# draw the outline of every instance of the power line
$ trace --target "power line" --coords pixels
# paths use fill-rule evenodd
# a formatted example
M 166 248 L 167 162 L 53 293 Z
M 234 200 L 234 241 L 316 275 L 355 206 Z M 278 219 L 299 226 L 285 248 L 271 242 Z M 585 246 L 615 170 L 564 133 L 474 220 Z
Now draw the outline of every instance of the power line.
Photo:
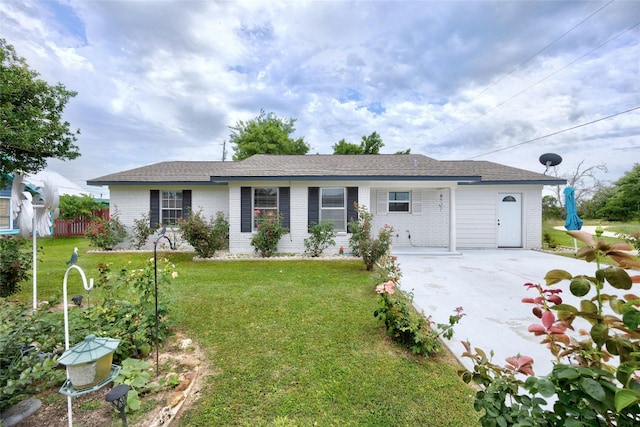
M 463 124 L 442 137 L 438 140 L 440 141 L 454 133 L 462 129 L 499 108 L 520 95 L 560 72 L 584 58 L 609 43 L 615 40 L 640 25 L 640 22 L 638 22 L 624 30 L 624 31 L 593 48 L 584 54 L 551 73 L 529 86 L 513 95 L 479 116 Z
M 457 110 L 455 111 L 458 112 L 485 93 L 490 89 L 505 79 L 513 74 L 524 65 L 545 51 L 578 27 L 595 15 L 611 4 L 614 0 L 611 0 L 602 6 L 559 36 L 551 42 L 531 56 L 517 65 L 516 67 L 507 74 L 492 83 Z M 451 134 L 448 134 L 443 137 L 444 138 Z
M 466 160 L 472 160 L 484 156 L 516 147 L 536 141 L 560 134 L 569 131 L 596 123 L 605 120 L 640 109 L 640 105 L 627 110 L 620 112 L 585 123 L 568 128 L 558 131 L 542 136 L 538 137 L 519 143 L 498 149 L 485 153 L 472 157 L 465 159 Z

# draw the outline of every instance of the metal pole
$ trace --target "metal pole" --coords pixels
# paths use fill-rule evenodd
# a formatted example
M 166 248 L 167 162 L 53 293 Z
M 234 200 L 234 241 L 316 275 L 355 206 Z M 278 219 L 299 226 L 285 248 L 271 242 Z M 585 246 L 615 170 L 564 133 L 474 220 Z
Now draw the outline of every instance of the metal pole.
M 90 278 L 88 283 L 84 272 L 78 265 L 71 265 L 66 271 L 63 280 L 63 305 L 64 321 L 65 343 L 65 350 L 69 350 L 69 326 L 68 315 L 67 292 L 67 282 L 69 273 L 72 269 L 76 269 L 80 273 L 83 283 L 84 290 L 90 291 L 93 287 L 93 278 Z M 73 426 L 72 417 L 72 396 L 67 396 L 68 417 L 69 423 L 69 427 Z M 67 370 L 67 380 L 70 380 L 68 368 Z
M 157 245 L 162 238 L 164 238 L 169 242 L 169 246 L 174 250 L 173 244 L 170 238 L 162 233 L 155 241 L 154 244 L 154 280 L 155 302 L 155 337 L 156 359 L 156 377 L 160 376 L 159 375 L 159 347 L 158 340 L 159 330 L 158 307 L 158 296 L 157 273 Z
M 32 271 L 33 293 L 33 313 L 35 314 L 37 307 L 37 266 L 36 231 L 36 217 L 35 212 L 32 218 Z
M 157 244 L 160 239 L 158 238 L 154 244 L 154 279 L 155 301 L 155 338 L 156 360 L 156 377 L 160 376 L 159 375 L 159 356 L 158 337 L 159 331 L 158 308 L 158 298 L 157 275 Z

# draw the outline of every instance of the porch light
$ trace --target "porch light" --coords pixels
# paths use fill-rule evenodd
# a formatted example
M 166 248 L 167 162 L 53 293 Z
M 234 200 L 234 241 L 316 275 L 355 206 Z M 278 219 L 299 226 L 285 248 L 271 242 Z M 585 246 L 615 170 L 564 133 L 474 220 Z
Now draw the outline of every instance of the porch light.
M 73 388 L 79 391 L 95 387 L 112 380 L 112 362 L 114 352 L 118 346 L 120 341 L 116 339 L 108 338 L 98 338 L 94 335 L 90 334 L 80 343 L 64 352 L 58 361 L 61 364 L 66 365 L 69 380 Z

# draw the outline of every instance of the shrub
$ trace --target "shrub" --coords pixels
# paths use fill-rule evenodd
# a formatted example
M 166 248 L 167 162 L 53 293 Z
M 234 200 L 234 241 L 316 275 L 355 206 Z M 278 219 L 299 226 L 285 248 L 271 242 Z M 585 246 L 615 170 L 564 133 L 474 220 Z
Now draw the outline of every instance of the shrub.
M 401 290 L 396 284 L 402 275 L 396 257 L 387 256 L 379 266 L 379 275 L 387 280 L 375 288 L 380 298 L 380 306 L 374 312 L 374 317 L 384 322 L 387 334 L 399 343 L 408 348 L 415 354 L 428 357 L 439 352 L 443 346 L 440 337 L 450 339 L 453 335 L 453 328 L 463 316 L 461 307 L 457 308 L 454 315 L 449 317 L 449 324 L 437 324 L 423 314 L 417 311 L 413 304 L 413 293 Z
M 597 263 L 594 276 L 575 275 L 563 270 L 551 270 L 545 275 L 546 286 L 526 282 L 526 287 L 537 292 L 536 297 L 523 299 L 523 303 L 534 304 L 533 313 L 540 321 L 529 326 L 529 332 L 541 338 L 555 360 L 552 371 L 546 375 L 534 376 L 533 360 L 525 355 L 510 357 L 504 367 L 493 363 L 482 349 L 472 349 L 470 344 L 466 342 L 464 357 L 470 358 L 474 365 L 473 371 L 460 370 L 463 381 L 476 383 L 483 388 L 476 393 L 474 407 L 483 413 L 480 419 L 483 426 L 507 425 L 552 426 L 634 426 L 640 424 L 640 381 L 638 377 L 640 366 L 640 297 L 630 292 L 635 282 L 640 284 L 640 276 L 631 277 L 624 268 L 640 269 L 640 260 L 626 252 L 632 248 L 626 243 L 607 244 L 601 238 L 596 242 L 591 234 L 581 231 L 568 231 L 570 235 L 588 245 L 577 251 L 576 257 Z M 549 287 L 562 282 L 568 283 L 568 290 L 572 295 L 581 299 L 578 306 L 564 303 L 561 296 L 563 289 Z M 601 261 L 607 256 L 619 265 L 601 269 Z M 624 291 L 624 295 L 616 296 L 616 290 Z M 554 403 L 547 407 L 547 399 L 551 399 Z M 520 374 L 528 376 L 524 381 L 519 378 Z M 595 233 L 600 238 L 601 229 Z
M 20 283 L 28 279 L 31 266 L 32 258 L 28 253 L 22 250 L 23 246 L 26 244 L 27 240 L 18 236 L 0 236 L 0 297 L 7 297 L 20 291 Z
M 179 219 L 179 226 L 182 236 L 194 249 L 200 258 L 208 258 L 214 256 L 216 251 L 221 249 L 228 248 L 229 234 L 229 225 L 222 212 L 217 212 L 215 219 L 212 216 L 207 223 L 202 216 L 201 210 L 198 212 L 193 212 L 185 219 Z
M 0 298 L 0 316 L 3 320 L 0 324 L 0 412 L 19 402 L 26 397 L 44 390 L 53 386 L 62 384 L 65 378 L 65 370 L 56 369 L 57 363 L 56 358 L 39 356 L 37 350 L 30 346 L 40 334 L 46 334 L 52 330 L 60 330 L 61 319 L 57 318 L 55 323 L 51 322 L 44 324 L 49 327 L 39 331 L 43 323 L 41 318 L 45 316 L 49 317 L 49 313 L 38 311 L 32 317 L 30 308 L 24 305 L 10 303 Z M 64 337 L 61 343 L 64 347 Z
M 372 214 L 368 212 L 365 206 L 360 206 L 356 204 L 356 209 L 358 213 L 358 218 L 349 222 L 349 230 L 352 234 L 350 238 L 349 243 L 353 253 L 358 256 L 362 257 L 368 271 L 373 270 L 374 264 L 390 251 L 391 245 L 391 239 L 393 231 L 393 227 L 386 225 L 379 230 L 378 238 L 374 239 L 371 235 L 372 220 L 373 218 Z
M 25 305 L 12 303 L 0 299 L 0 351 L 0 409 L 4 409 L 29 396 L 64 382 L 66 372 L 62 369 L 56 369 L 57 359 L 64 347 L 63 312 L 54 308 L 60 301 L 49 299 L 49 304 L 41 307 L 33 314 Z M 98 265 L 99 276 L 96 286 L 106 287 L 105 300 L 95 305 L 69 310 L 69 331 L 71 344 L 80 342 L 89 334 L 120 339 L 120 343 L 114 355 L 114 364 L 130 357 L 143 357 L 150 353 L 155 341 L 155 272 L 153 258 L 142 268 L 135 269 L 123 268 L 113 273 L 107 264 Z M 164 287 L 170 283 L 170 278 L 177 276 L 174 265 L 163 259 L 158 262 L 157 280 L 158 286 L 158 312 L 160 320 L 158 324 L 158 341 L 163 342 L 169 334 L 171 323 L 169 316 L 170 308 Z M 33 351 L 25 351 L 26 345 L 32 346 Z
M 558 244 L 557 243 L 549 232 L 545 231 L 544 233 L 543 231 L 543 242 L 545 246 L 551 249 L 553 249 L 557 248 Z
M 131 237 L 131 241 L 134 248 L 139 250 L 143 246 L 144 246 L 149 237 L 157 230 L 150 226 L 150 213 L 146 213 L 139 218 L 134 220 L 134 224 L 132 228 Z
M 106 220 L 100 219 L 92 220 L 85 234 L 90 240 L 93 247 L 94 246 L 104 250 L 110 250 L 127 239 L 127 232 L 125 227 L 119 219 L 119 216 L 116 210 L 110 218 Z
M 255 213 L 258 217 L 257 222 L 257 231 L 251 241 L 251 245 L 255 247 L 255 252 L 259 252 L 262 257 L 270 257 L 276 253 L 278 244 L 282 236 L 288 232 L 288 230 L 282 226 L 282 216 L 280 213 L 267 215 L 260 215 L 260 211 L 256 209 Z
M 108 207 L 106 203 L 97 201 L 91 195 L 74 196 L 76 195 L 63 195 L 65 194 L 59 196 L 59 205 L 60 217 L 61 219 L 70 220 L 85 218 L 95 218 L 94 212 L 99 211 Z
M 622 238 L 628 242 L 636 251 L 640 252 L 640 232 L 633 232 L 635 233 L 624 234 L 620 233 L 618 237 Z
M 336 235 L 332 223 L 323 221 L 318 224 L 314 224 L 310 227 L 309 232 L 312 235 L 304 240 L 305 252 L 306 253 L 313 257 L 318 257 L 329 247 L 335 245 L 335 241 L 334 239 Z

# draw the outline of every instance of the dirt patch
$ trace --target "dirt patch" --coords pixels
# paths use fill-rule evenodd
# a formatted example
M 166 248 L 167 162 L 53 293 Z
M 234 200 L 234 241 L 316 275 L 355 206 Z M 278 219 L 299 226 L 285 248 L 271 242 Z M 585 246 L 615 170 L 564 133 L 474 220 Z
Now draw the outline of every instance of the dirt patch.
M 131 427 L 167 426 L 177 416 L 195 401 L 208 368 L 203 352 L 192 340 L 178 334 L 170 338 L 159 354 L 160 377 L 168 378 L 177 375 L 180 381 L 176 387 L 153 394 L 142 396 L 142 410 L 134 414 L 127 414 L 127 423 Z M 105 397 L 112 387 L 112 383 L 99 390 L 72 399 L 72 409 L 73 425 L 80 427 L 113 427 L 122 425 L 119 413 L 111 404 L 106 402 Z M 19 427 L 65 427 L 69 424 L 68 420 L 67 397 L 54 388 L 36 396 L 42 403 L 41 408 L 33 415 L 15 426 Z M 155 377 L 156 365 L 154 352 L 147 359 L 151 366 L 152 381 L 158 381 Z

